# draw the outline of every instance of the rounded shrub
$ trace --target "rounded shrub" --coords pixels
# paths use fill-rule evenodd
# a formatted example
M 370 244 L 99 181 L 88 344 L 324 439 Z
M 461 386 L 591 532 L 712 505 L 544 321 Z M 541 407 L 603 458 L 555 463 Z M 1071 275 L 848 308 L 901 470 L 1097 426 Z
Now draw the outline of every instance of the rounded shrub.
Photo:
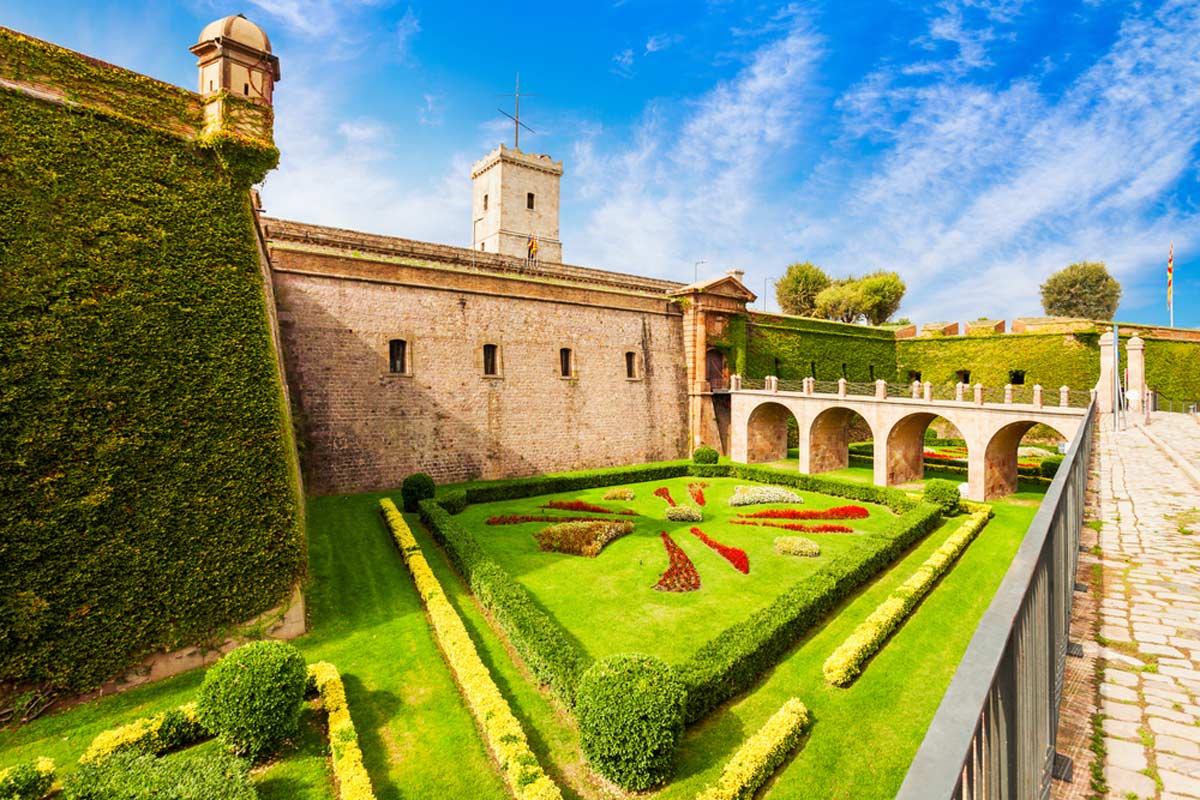
M 675 749 L 682 732 L 687 692 L 685 686 L 669 666 L 657 658 L 640 654 L 617 654 L 596 661 L 582 676 L 577 687 L 576 708 L 583 751 L 596 772 L 627 790 L 644 790 L 664 782 L 671 774 Z
M 1040 464 L 1040 471 L 1042 476 L 1050 478 L 1055 476 L 1064 459 L 1063 455 L 1050 455 L 1043 459 Z
M 414 473 L 404 479 L 401 489 L 404 510 L 408 512 L 414 512 L 418 510 L 418 503 L 422 500 L 434 498 L 435 492 L 435 483 L 431 476 L 425 473 Z
M 925 502 L 939 506 L 945 515 L 952 515 L 957 513 L 961 496 L 957 485 L 951 481 L 939 479 L 931 479 L 926 482 L 923 498 Z
M 205 673 L 197 708 L 202 725 L 229 745 L 234 752 L 257 760 L 275 751 L 284 740 L 296 734 L 306 685 L 306 660 L 293 645 L 278 641 L 259 641 L 242 646 L 225 656 Z
M 702 445 L 693 452 L 693 462 L 699 464 L 714 464 L 718 463 L 719 455 L 715 449 L 706 445 Z

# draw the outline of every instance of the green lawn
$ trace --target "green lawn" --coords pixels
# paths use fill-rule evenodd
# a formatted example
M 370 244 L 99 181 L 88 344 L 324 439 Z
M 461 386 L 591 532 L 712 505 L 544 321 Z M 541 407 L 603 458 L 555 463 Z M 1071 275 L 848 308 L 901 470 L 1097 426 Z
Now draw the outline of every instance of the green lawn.
M 737 514 L 772 508 L 823 509 L 838 505 L 859 504 L 872 512 L 867 520 L 829 521 L 863 531 L 877 531 L 896 517 L 888 508 L 802 491 L 803 505 L 775 504 L 731 508 L 727 501 L 741 481 L 724 478 L 706 479 L 704 522 L 670 522 L 662 518 L 668 504 L 652 492 L 666 486 L 677 503 L 693 504 L 686 486 L 700 479 L 679 478 L 628 485 L 636 493 L 633 501 L 603 501 L 604 488 L 469 506 L 459 518 L 498 562 L 530 589 L 541 604 L 578 640 L 592 657 L 631 651 L 650 653 L 674 664 L 686 660 L 701 644 L 772 600 L 785 589 L 816 569 L 828 558 L 851 548 L 855 534 L 801 533 L 775 528 L 730 524 Z M 643 516 L 628 518 L 635 522 L 634 532 L 608 545 L 598 557 L 590 558 L 539 551 L 533 534 L 547 526 L 544 521 L 512 525 L 487 525 L 484 520 L 495 515 L 549 515 L 588 514 L 539 508 L 551 500 L 581 500 L 612 509 L 633 509 Z M 659 532 L 667 531 L 694 563 L 702 581 L 700 590 L 686 593 L 661 592 L 652 588 L 669 563 Z M 783 557 L 774 552 L 774 537 L 799 534 L 817 542 L 823 551 L 820 558 Z M 747 551 L 750 574 L 739 573 L 724 558 L 689 532 L 694 526 L 722 544 Z
M 845 636 L 948 535 L 954 522 L 936 531 L 808 637 L 751 692 L 722 707 L 685 733 L 675 781 L 656 795 L 666 800 L 689 798 L 714 779 L 731 753 L 789 697 L 798 695 L 814 712 L 811 736 L 765 795 L 770 798 L 881 798 L 893 796 L 954 669 L 1036 509 L 1039 487 L 1025 487 L 1011 502 L 995 503 L 996 516 L 959 562 L 850 689 L 834 689 L 823 682 L 820 665 Z M 380 799 L 507 798 L 436 647 L 412 584 L 376 512 L 379 494 L 312 498 L 308 503 L 310 576 L 307 598 L 312 632 L 297 642 L 309 660 L 329 659 L 341 670 L 371 776 Z M 572 720 L 547 693 L 531 684 L 413 515 L 406 515 L 434 570 L 528 734 L 537 755 L 568 797 L 600 798 L 605 794 L 584 766 Z M 69 770 L 96 732 L 192 699 L 201 676 L 196 672 L 49 716 L 17 730 L 0 730 L 0 768 L 38 755 L 51 756 Z M 263 798 L 330 798 L 321 715 L 307 712 L 305 730 L 280 761 L 256 776 Z M 670 596 L 670 600 L 702 599 L 706 589 L 736 594 L 734 588 L 768 580 L 771 554 L 751 550 L 751 574 L 739 574 L 679 526 L 675 539 L 696 562 L 705 586 L 700 592 Z M 625 547 L 649 545 L 657 560 L 623 572 L 633 589 L 648 591 L 666 562 L 655 523 L 646 519 Z M 563 563 L 577 570 L 586 559 L 530 551 L 511 558 Z M 572 591 L 582 608 L 593 588 L 578 570 Z M 529 538 L 536 526 L 513 526 L 497 536 Z M 554 570 L 541 565 L 518 573 L 524 583 Z M 587 649 L 603 653 L 608 634 L 593 633 Z M 723 490 L 710 478 L 709 503 L 715 511 Z M 704 523 L 698 526 L 723 543 L 726 529 Z M 748 607 L 768 601 L 756 590 L 743 592 Z M 748 536 L 769 540 L 777 532 L 747 527 Z M 840 500 L 812 497 L 806 507 L 841 504 Z M 626 638 L 637 624 L 623 621 Z M 579 492 L 578 498 L 594 499 L 594 492 Z M 666 595 L 649 591 L 653 603 Z M 627 614 L 635 603 L 618 604 Z M 478 519 L 479 508 L 463 512 Z M 788 560 L 788 570 L 805 568 Z M 672 489 L 677 501 L 688 495 Z M 516 509 L 523 500 L 503 504 Z

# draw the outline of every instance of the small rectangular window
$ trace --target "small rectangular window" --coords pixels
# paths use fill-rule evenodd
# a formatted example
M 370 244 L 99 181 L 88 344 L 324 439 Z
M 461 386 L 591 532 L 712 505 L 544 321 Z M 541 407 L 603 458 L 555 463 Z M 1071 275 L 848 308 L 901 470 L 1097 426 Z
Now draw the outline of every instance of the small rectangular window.
M 408 370 L 407 353 L 407 344 L 405 340 L 401 339 L 394 339 L 389 341 L 389 372 L 397 374 L 407 374 Z
M 489 199 L 487 194 L 483 194 L 482 210 L 486 212 L 489 206 Z
M 571 377 L 573 373 L 573 356 L 571 348 L 560 348 L 560 375 L 563 377 Z
M 483 348 L 483 367 L 484 375 L 489 376 L 494 376 L 498 375 L 498 347 L 494 344 L 485 344 Z
M 1009 383 L 1013 385 L 1025 385 L 1025 370 L 1009 370 Z
M 869 365 L 869 378 L 870 382 L 875 382 L 875 369 L 873 365 Z
M 535 206 L 535 197 L 533 192 L 527 194 L 527 209 L 534 210 Z
M 625 361 L 627 377 L 629 379 L 634 379 L 637 377 L 636 366 L 636 353 L 632 351 L 625 352 Z
M 966 384 L 970 384 L 971 373 L 970 370 L 964 370 L 959 370 L 956 372 L 957 378 L 959 383 Z
M 920 382 L 922 378 L 922 374 L 921 371 L 913 370 L 908 370 L 908 379 L 909 383 L 916 382 Z

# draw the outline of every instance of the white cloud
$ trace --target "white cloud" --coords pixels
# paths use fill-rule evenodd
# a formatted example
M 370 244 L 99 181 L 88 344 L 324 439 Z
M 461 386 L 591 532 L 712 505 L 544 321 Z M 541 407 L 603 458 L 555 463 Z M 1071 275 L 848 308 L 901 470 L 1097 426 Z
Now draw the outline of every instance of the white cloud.
M 613 55 L 612 60 L 613 65 L 611 69 L 613 73 L 626 78 L 632 77 L 634 72 L 633 68 L 634 62 L 634 54 L 632 48 L 627 48 Z
M 659 34 L 648 37 L 645 46 L 645 53 L 646 55 L 665 50 L 683 41 L 684 37 L 679 34 Z
M 437 127 L 443 123 L 442 102 L 441 98 L 432 94 L 427 93 L 423 95 L 423 105 L 418 108 L 418 120 L 421 125 Z
M 397 51 L 402 59 L 407 59 L 411 53 L 412 40 L 422 29 L 418 18 L 410 6 L 397 24 L 395 34 Z

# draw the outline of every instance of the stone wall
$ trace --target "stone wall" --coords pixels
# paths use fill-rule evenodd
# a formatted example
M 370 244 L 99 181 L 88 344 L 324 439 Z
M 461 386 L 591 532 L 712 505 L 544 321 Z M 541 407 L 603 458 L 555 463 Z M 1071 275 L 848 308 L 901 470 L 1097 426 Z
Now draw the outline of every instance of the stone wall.
M 413 471 L 428 471 L 439 483 L 599 467 L 686 456 L 687 423 L 681 311 L 650 280 L 642 291 L 595 281 L 585 283 L 469 267 L 469 263 L 432 262 L 375 255 L 361 250 L 305 245 L 295 222 L 286 227 L 268 219 L 266 225 L 289 382 L 300 419 L 308 488 L 316 494 L 394 488 Z M 391 374 L 388 365 L 388 342 L 396 338 L 408 342 L 410 374 Z M 499 376 L 483 375 L 483 345 L 499 345 Z M 574 351 L 574 376 L 561 377 L 559 351 L 566 346 Z M 638 378 L 627 379 L 625 352 L 637 353 Z

